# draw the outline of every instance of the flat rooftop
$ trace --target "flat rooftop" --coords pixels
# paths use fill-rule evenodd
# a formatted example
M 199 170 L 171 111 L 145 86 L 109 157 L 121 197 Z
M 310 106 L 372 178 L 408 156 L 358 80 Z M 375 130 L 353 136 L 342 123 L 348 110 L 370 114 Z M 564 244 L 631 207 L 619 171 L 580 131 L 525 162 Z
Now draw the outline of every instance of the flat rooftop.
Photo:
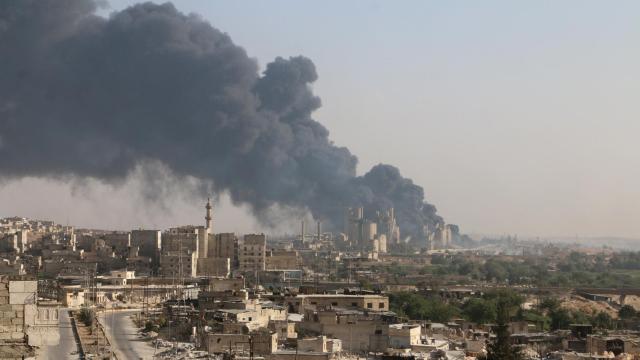
M 370 297 L 383 298 L 387 298 L 386 296 L 375 294 L 350 295 L 342 294 L 300 294 L 295 297 L 300 298 L 305 298 L 309 297 L 309 298 L 313 297 L 318 298 L 357 298 Z

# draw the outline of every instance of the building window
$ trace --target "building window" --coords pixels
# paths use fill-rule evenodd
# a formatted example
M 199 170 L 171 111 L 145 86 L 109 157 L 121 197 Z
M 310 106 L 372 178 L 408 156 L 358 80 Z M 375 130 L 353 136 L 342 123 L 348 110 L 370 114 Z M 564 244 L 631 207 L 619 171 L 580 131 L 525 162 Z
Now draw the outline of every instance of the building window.
M 383 303 L 379 303 L 379 308 L 381 309 L 385 308 L 385 304 Z
M 331 304 L 332 306 L 336 306 L 339 304 L 336 302 L 332 302 Z
M 378 329 L 379 330 L 375 330 L 375 334 L 377 335 L 381 335 L 382 334 L 382 330 Z
M 357 307 L 357 303 L 353 302 L 351 304 L 352 307 Z
M 367 308 L 373 308 L 373 304 L 371 303 L 367 303 Z

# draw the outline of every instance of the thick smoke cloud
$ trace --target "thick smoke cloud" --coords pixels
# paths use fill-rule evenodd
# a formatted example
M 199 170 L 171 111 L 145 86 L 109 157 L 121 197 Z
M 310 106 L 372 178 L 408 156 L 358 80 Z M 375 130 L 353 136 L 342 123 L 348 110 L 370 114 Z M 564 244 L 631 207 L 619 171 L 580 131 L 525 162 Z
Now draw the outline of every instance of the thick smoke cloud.
M 260 75 L 256 61 L 226 35 L 196 16 L 180 14 L 172 5 L 141 4 L 113 14 L 107 19 L 95 16 L 96 3 L 88 0 L 24 0 L 0 2 L 0 178 L 8 179 L 28 176 L 74 178 L 96 178 L 112 183 L 122 182 L 139 164 L 160 162 L 178 176 L 192 177 L 212 183 L 215 191 L 229 191 L 234 202 L 249 204 L 258 217 L 275 204 L 287 207 L 307 207 L 315 217 L 340 228 L 345 206 L 364 205 L 369 213 L 394 206 L 404 235 L 421 235 L 422 225 L 442 221 L 433 206 L 425 202 L 423 189 L 400 175 L 397 168 L 387 165 L 377 165 L 361 178 L 355 175 L 357 160 L 347 148 L 334 146 L 325 127 L 312 119 L 312 113 L 322 105 L 320 99 L 312 93 L 310 86 L 317 78 L 314 64 L 305 57 L 277 58 Z

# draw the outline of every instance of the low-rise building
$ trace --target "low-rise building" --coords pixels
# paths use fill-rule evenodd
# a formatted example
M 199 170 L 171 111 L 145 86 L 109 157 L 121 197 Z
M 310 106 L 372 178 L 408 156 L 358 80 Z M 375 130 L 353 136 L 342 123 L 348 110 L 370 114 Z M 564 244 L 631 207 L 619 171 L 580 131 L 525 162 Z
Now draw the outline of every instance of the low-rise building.
M 421 344 L 421 326 L 418 324 L 390 324 L 389 327 L 389 346 L 393 348 L 411 348 L 412 345 L 417 345 Z
M 586 352 L 596 354 L 612 353 L 617 356 L 623 353 L 631 355 L 640 355 L 640 339 L 637 335 L 621 334 L 609 334 L 607 335 L 588 335 L 586 339 Z
M 389 301 L 388 297 L 380 295 L 372 295 L 368 294 L 364 295 L 327 294 L 311 294 L 309 295 L 299 295 L 286 299 L 287 304 L 291 312 L 297 312 L 302 313 L 305 308 L 329 307 L 362 309 L 372 311 L 389 311 Z
M 66 308 L 78 308 L 85 305 L 85 290 L 78 285 L 74 285 L 70 286 L 59 287 L 59 294 L 58 298 L 62 301 L 62 305 Z
M 325 335 L 329 337 L 340 339 L 345 350 L 356 352 L 378 352 L 385 351 L 389 346 L 389 324 L 395 322 L 397 318 L 394 313 L 371 312 L 364 313 L 364 311 L 329 308 L 325 309 L 313 310 L 309 309 L 305 311 L 304 320 L 298 324 L 299 331 L 307 331 Z

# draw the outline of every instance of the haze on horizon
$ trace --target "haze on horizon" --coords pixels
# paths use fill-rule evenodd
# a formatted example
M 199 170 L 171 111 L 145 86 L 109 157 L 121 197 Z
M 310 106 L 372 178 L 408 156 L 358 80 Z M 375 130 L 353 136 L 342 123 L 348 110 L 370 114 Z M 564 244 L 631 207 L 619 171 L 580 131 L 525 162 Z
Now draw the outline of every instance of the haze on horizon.
M 180 11 L 197 13 L 230 36 L 263 66 L 278 56 L 305 55 L 314 61 L 319 77 L 313 88 L 324 104 L 313 117 L 329 129 L 336 144 L 347 146 L 360 158 L 359 175 L 379 162 L 395 164 L 406 175 L 425 188 L 426 196 L 447 222 L 459 224 L 464 233 L 548 235 L 579 235 L 640 237 L 640 230 L 635 221 L 640 215 L 640 175 L 639 110 L 640 78 L 640 4 L 632 1 L 609 3 L 591 1 L 491 2 L 353 2 L 303 3 L 282 0 L 267 3 L 178 1 L 174 4 Z M 102 228 L 162 228 L 177 224 L 202 222 L 204 201 L 187 203 L 179 194 L 169 194 L 173 211 L 160 206 L 152 208 L 139 195 L 143 186 L 134 179 L 115 191 L 98 183 L 68 185 L 47 180 L 29 179 L 7 182 L 0 187 L 0 216 L 21 215 Z M 261 229 L 244 208 L 233 207 L 225 197 L 216 209 L 216 231 L 256 231 Z M 120 10 L 135 2 L 111 0 L 112 10 Z

